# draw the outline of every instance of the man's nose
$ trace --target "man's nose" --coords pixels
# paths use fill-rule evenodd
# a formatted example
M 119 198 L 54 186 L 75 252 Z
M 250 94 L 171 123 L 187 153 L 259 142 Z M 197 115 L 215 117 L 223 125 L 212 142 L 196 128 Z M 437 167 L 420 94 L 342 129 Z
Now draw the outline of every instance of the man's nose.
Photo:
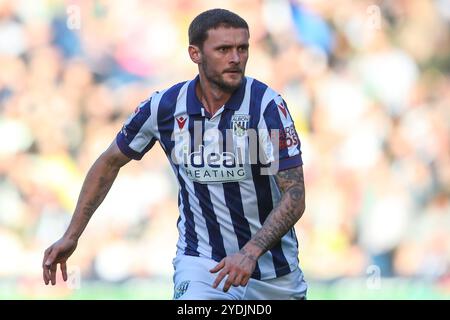
M 235 64 L 239 64 L 241 59 L 241 58 L 237 49 L 232 49 L 230 53 L 230 62 Z

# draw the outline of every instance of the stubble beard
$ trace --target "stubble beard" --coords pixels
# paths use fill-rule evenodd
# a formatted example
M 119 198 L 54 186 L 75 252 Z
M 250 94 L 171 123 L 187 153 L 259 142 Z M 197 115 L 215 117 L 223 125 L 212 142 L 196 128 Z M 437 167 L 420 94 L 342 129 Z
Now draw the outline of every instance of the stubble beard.
M 207 60 L 203 58 L 202 62 L 202 66 L 203 72 L 205 76 L 208 81 L 216 86 L 221 90 L 228 93 L 232 93 L 239 88 L 243 78 L 243 72 L 241 78 L 241 79 L 236 85 L 232 85 L 226 82 L 223 77 L 223 75 L 224 74 L 211 72 L 209 69 Z

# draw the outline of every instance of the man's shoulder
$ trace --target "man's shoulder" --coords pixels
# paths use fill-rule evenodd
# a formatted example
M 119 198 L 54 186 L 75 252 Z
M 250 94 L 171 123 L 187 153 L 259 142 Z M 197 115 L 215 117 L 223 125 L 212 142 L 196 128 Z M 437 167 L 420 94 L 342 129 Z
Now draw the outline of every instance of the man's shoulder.
M 261 89 L 262 90 L 270 89 L 270 87 L 265 83 L 264 82 L 257 79 L 249 76 L 245 76 L 245 77 L 247 81 L 251 81 L 253 87 L 256 87 Z
M 175 84 L 162 90 L 155 91 L 152 95 L 152 97 L 157 97 L 166 99 L 166 98 L 170 100 L 171 97 L 175 96 L 175 100 L 176 98 L 176 97 L 179 93 L 182 87 L 189 82 L 191 81 L 187 80 L 186 81 L 182 81 Z
M 278 92 L 265 83 L 257 79 L 249 77 L 246 77 L 248 81 L 252 81 L 252 95 L 256 95 L 257 97 L 261 99 L 262 107 L 266 107 L 268 103 L 276 98 L 281 96 Z
M 153 92 L 150 98 L 154 103 L 155 107 L 158 112 L 164 112 L 165 109 L 168 113 L 172 111 L 174 105 L 177 103 L 179 95 L 182 93 L 181 90 L 187 90 L 187 86 L 190 81 L 189 80 L 183 81 L 175 84 L 165 89 L 156 91 Z

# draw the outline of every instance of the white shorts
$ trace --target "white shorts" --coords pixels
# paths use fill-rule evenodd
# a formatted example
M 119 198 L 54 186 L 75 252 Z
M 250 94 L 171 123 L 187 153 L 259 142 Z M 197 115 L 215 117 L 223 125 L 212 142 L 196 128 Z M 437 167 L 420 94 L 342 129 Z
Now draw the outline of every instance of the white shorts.
M 216 261 L 202 257 L 198 257 L 183 255 L 179 255 L 173 261 L 175 271 L 173 279 L 174 281 L 174 294 L 173 299 L 180 300 L 297 300 L 306 299 L 307 285 L 299 268 L 288 274 L 281 277 L 267 280 L 257 280 L 251 278 L 245 287 L 240 286 L 238 287 L 231 286 L 227 293 L 223 291 L 223 287 L 226 281 L 226 276 L 217 288 L 213 288 L 212 285 L 216 278 L 219 272 L 214 274 L 208 271 L 217 265 Z

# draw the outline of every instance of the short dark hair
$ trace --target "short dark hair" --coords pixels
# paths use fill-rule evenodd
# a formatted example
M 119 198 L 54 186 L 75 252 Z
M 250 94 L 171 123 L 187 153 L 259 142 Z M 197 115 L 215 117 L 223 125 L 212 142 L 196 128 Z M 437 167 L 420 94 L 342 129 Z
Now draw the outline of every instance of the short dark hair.
M 243 28 L 249 30 L 247 22 L 242 18 L 238 15 L 228 10 L 222 9 L 213 9 L 200 13 L 191 23 L 188 32 L 190 45 L 195 45 L 202 48 L 203 44 L 208 36 L 208 31 L 211 29 L 215 29 L 221 26 L 236 28 Z

